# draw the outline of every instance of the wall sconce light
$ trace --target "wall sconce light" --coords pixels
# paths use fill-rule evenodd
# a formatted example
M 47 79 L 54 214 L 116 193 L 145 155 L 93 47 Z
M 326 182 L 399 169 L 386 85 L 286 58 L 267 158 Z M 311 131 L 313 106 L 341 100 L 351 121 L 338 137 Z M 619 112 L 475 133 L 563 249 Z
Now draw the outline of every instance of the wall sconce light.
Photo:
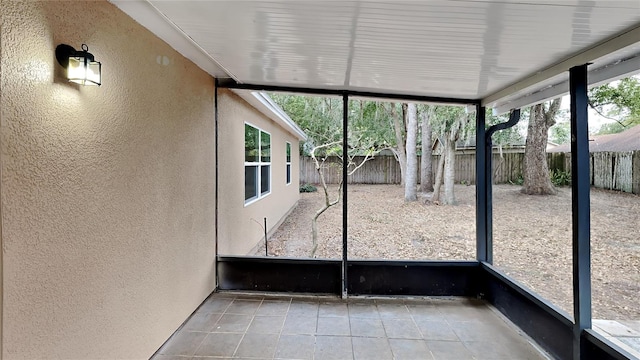
M 83 85 L 90 85 L 101 86 L 101 63 L 96 61 L 95 60 L 94 55 L 88 52 L 88 47 L 86 44 L 82 44 L 82 51 L 77 51 L 71 46 L 65 44 L 61 44 L 56 47 L 55 55 L 57 60 L 61 66 L 67 69 L 67 77 L 69 81 Z

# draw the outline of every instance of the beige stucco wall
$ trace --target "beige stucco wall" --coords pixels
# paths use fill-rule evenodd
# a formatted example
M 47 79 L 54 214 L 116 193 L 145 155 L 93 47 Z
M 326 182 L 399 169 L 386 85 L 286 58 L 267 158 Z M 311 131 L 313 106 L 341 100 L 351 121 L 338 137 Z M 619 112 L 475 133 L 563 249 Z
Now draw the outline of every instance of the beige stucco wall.
M 299 200 L 299 142 L 296 137 L 256 110 L 235 94 L 227 90 L 219 90 L 218 96 L 219 160 L 219 220 L 218 237 L 219 255 L 246 255 L 264 241 L 263 219 L 267 217 L 268 231 L 272 231 Z M 245 121 L 271 134 L 272 177 L 271 194 L 245 206 L 244 201 L 244 125 Z M 292 144 L 292 172 L 291 184 L 286 185 L 286 141 Z
M 3 292 L 2 353 L 5 359 L 146 359 L 155 351 L 214 288 L 215 221 L 214 86 L 212 78 L 106 1 L 1 1 L 0 141 Z M 56 46 L 63 42 L 78 48 L 83 42 L 103 65 L 102 87 L 81 87 L 66 82 L 53 54 Z

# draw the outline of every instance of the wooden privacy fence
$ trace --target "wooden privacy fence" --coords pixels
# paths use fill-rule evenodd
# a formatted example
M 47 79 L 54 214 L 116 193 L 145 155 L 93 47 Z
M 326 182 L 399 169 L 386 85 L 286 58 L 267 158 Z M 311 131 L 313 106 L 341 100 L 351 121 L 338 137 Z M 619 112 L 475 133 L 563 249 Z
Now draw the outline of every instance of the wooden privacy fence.
M 640 151 L 632 152 L 599 152 L 590 154 L 590 181 L 592 186 L 599 188 L 629 192 L 640 194 Z M 401 173 L 398 161 L 392 156 L 377 156 L 369 161 L 361 168 L 348 178 L 348 182 L 352 184 L 399 184 L 401 179 Z M 493 153 L 493 178 L 495 184 L 514 182 L 521 177 L 524 153 L 507 153 L 501 154 Z M 456 154 L 455 183 L 475 184 L 475 153 L 469 154 Z M 301 183 L 319 184 L 320 180 L 312 159 L 308 157 L 300 157 L 300 179 Z M 569 153 L 548 153 L 548 161 L 550 169 L 570 173 L 571 167 L 571 158 Z M 326 182 L 330 184 L 337 184 L 342 176 L 339 160 L 335 158 L 329 158 L 324 162 Z M 435 178 L 435 169 L 439 160 L 439 154 L 432 157 L 433 174 Z M 361 162 L 364 157 L 357 157 L 354 161 Z
M 348 178 L 348 183 L 355 184 L 399 184 L 401 180 L 401 172 L 399 164 L 394 156 L 378 156 L 365 163 L 365 165 Z M 494 178 L 496 183 L 505 183 L 516 180 L 521 174 L 521 166 L 524 153 L 504 153 L 502 157 L 498 154 L 494 154 L 493 159 Z M 475 184 L 475 154 L 456 154 L 455 183 Z M 312 159 L 308 157 L 300 157 L 300 182 L 316 184 L 321 182 Z M 330 184 L 337 184 L 342 176 L 339 160 L 335 158 L 329 158 L 324 162 L 325 172 L 325 180 Z M 434 178 L 440 155 L 434 155 L 432 159 L 433 173 Z M 356 157 L 353 161 L 360 163 L 364 157 Z M 418 165 L 420 162 L 420 157 L 418 157 Z M 420 181 L 420 173 L 417 180 Z

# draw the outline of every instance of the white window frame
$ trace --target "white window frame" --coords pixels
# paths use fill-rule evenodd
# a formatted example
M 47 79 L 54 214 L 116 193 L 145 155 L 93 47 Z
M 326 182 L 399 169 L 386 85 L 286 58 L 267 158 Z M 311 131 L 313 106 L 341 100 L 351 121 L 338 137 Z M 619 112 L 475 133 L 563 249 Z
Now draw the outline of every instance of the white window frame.
M 257 166 L 256 196 L 244 200 L 244 206 L 247 206 L 271 194 L 272 184 L 272 135 L 270 132 L 266 131 L 259 127 L 248 122 L 244 122 L 243 130 L 243 134 L 245 134 L 246 125 L 258 130 L 258 162 L 246 162 L 246 155 L 243 150 L 244 167 L 246 175 L 246 166 Z M 269 157 L 270 161 L 262 161 L 261 151 L 262 143 L 262 134 L 264 133 L 269 135 Z M 269 179 L 269 186 L 268 191 L 261 193 L 262 175 L 262 166 L 269 166 L 269 171 L 268 175 Z M 247 179 L 245 177 L 244 182 L 245 188 Z M 246 141 L 246 139 L 242 142 Z
M 292 160 L 291 162 L 292 154 L 292 145 L 289 141 L 285 143 L 285 148 L 286 176 L 285 181 L 286 179 L 286 184 L 287 186 L 291 184 L 292 180 Z M 289 151 L 288 158 L 287 157 L 287 150 Z

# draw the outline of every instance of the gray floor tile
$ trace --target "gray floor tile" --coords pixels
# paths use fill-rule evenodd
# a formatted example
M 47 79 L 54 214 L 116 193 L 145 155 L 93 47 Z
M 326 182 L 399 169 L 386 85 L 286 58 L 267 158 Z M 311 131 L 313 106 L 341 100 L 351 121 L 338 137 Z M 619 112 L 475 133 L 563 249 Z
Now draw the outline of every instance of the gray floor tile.
M 351 335 L 359 337 L 387 337 L 381 320 L 377 319 L 367 318 L 357 318 L 351 317 L 350 319 Z
M 422 336 L 411 318 L 406 319 L 382 319 L 383 325 L 388 338 L 420 339 L 422 339 Z
M 426 341 L 427 345 L 433 356 L 434 360 L 472 359 L 472 355 L 467 349 L 461 342 L 443 341 Z
M 525 342 L 513 342 L 509 343 L 491 342 L 464 342 L 465 347 L 471 352 L 476 359 L 507 360 L 540 360 L 545 359 L 540 355 L 530 345 Z
M 354 337 L 352 338 L 353 354 L 354 360 L 374 360 L 379 359 L 383 360 L 392 359 L 392 353 L 387 338 L 375 338 Z
M 283 334 L 302 335 L 315 335 L 316 333 L 318 317 L 300 316 L 289 313 L 286 318 L 282 332 Z
M 640 321 L 636 320 L 619 320 L 620 323 L 639 332 L 640 332 Z M 596 321 L 595 319 L 594 322 Z
M 191 332 L 179 331 L 161 348 L 160 353 L 162 355 L 174 355 L 191 356 L 201 344 L 207 335 L 207 333 L 199 332 Z
M 348 306 L 349 316 L 353 318 L 372 318 L 379 319 L 380 317 L 377 308 L 374 303 L 349 303 Z
M 318 316 L 318 302 L 299 301 L 295 299 L 293 299 L 289 307 L 288 315 L 309 316 Z
M 212 313 L 223 313 L 231 303 L 233 300 L 233 298 L 221 298 L 217 297 L 210 297 L 198 308 L 197 312 Z
M 232 357 L 240 342 L 243 336 L 242 334 L 220 333 L 209 333 L 195 353 L 195 356 L 225 356 Z
M 407 308 L 404 304 L 390 303 L 381 303 L 377 305 L 378 312 L 381 318 L 386 319 L 403 319 L 410 318 L 411 316 Z
M 288 303 L 291 302 L 292 298 L 293 297 L 288 294 L 270 293 L 266 293 L 268 294 L 263 294 L 263 301 L 283 301 Z
M 424 340 L 406 339 L 389 339 L 390 346 L 393 353 L 394 359 L 399 360 L 417 360 L 415 359 L 429 360 L 434 359 L 432 355 Z
M 457 301 L 443 304 L 437 308 L 444 316 L 446 320 L 453 321 L 495 321 L 496 316 L 490 308 L 483 303 L 471 300 L 467 300 L 463 301 Z
M 205 360 L 229 358 L 238 359 L 310 359 L 377 359 L 515 359 L 544 359 L 542 355 L 489 307 L 485 302 L 475 300 L 423 299 L 352 299 L 345 301 L 339 299 L 317 298 L 266 297 L 256 295 L 213 294 L 158 353 L 152 360 Z
M 247 333 L 277 334 L 279 334 L 283 328 L 285 317 L 283 316 L 255 316 L 252 321 L 247 330 Z
M 317 333 L 319 335 L 341 335 L 350 336 L 350 326 L 348 317 L 318 317 Z
M 344 317 L 348 316 L 347 303 L 329 302 L 327 303 L 319 303 L 319 317 Z
M 406 304 L 407 308 L 415 320 L 443 320 L 444 318 L 443 314 L 439 311 L 437 306 L 432 304 Z
M 208 332 L 212 330 L 214 326 L 223 314 L 215 313 L 196 313 L 183 325 L 183 330 L 188 331 L 199 331 Z
M 459 341 L 460 340 L 457 336 L 453 330 L 449 325 L 447 321 L 441 320 L 421 320 L 417 319 L 419 320 L 414 320 L 419 329 L 422 334 L 424 339 L 429 340 Z
M 449 321 L 449 325 L 461 341 L 477 341 L 494 342 L 498 341 L 503 342 L 509 341 L 517 335 L 506 324 L 493 321 L 492 322 L 470 321 Z
M 185 356 L 167 355 L 155 355 L 157 356 L 153 356 L 150 360 L 190 360 L 193 358 L 190 356 Z
M 276 349 L 275 358 L 282 359 L 292 359 L 309 360 L 313 359 L 315 343 L 315 336 L 311 335 L 286 335 L 284 334 L 280 336 Z
M 595 319 L 597 320 L 593 320 L 593 328 L 598 331 L 607 335 L 607 334 L 616 337 L 640 337 L 640 331 L 637 331 L 632 328 L 625 325 L 618 321 L 612 320 L 599 320 Z
M 259 301 L 260 301 L 264 300 L 264 296 L 262 294 L 252 293 L 238 293 L 240 294 L 236 294 L 235 299 L 240 300 Z
M 253 317 L 249 315 L 224 314 L 218 321 L 211 331 L 214 332 L 231 332 L 244 333 L 248 327 Z
M 235 299 L 228 307 L 225 312 L 225 314 L 249 315 L 253 315 L 257 310 L 261 304 L 261 301 L 248 300 L 242 299 Z
M 236 357 L 254 357 L 273 358 L 276 349 L 278 338 L 278 334 L 252 334 L 246 333 L 234 355 Z
M 280 315 L 285 316 L 288 310 L 290 301 L 284 301 L 264 300 L 256 312 L 256 315 L 267 316 L 276 316 Z
M 317 336 L 314 352 L 314 360 L 344 360 L 353 359 L 353 354 L 351 338 L 350 337 L 336 336 Z

